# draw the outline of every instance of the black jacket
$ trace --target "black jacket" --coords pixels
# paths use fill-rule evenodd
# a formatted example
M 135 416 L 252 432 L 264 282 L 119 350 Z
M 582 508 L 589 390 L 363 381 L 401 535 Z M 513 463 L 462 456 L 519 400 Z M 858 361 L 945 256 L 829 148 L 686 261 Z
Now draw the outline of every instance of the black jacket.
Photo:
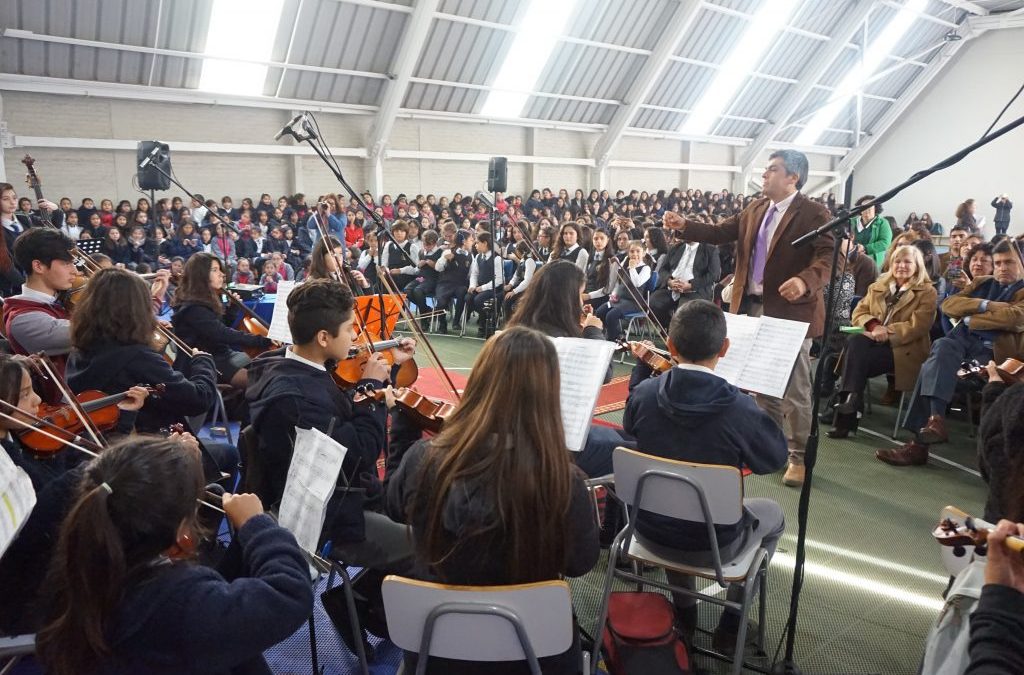
M 976 608 L 970 618 L 969 664 L 964 675 L 1006 675 L 1024 672 L 1024 594 L 1014 588 L 993 584 L 986 584 L 983 588 Z
M 983 519 L 993 523 L 1012 516 L 1012 507 L 1009 503 L 1013 480 L 1021 480 L 1021 472 L 1024 468 L 1024 446 L 1020 443 L 1024 436 L 1024 383 L 1008 386 L 1001 382 L 987 383 L 982 392 L 984 411 L 978 430 L 978 444 L 979 466 L 982 476 L 989 488 Z
M 277 504 L 283 492 L 294 444 L 295 427 L 315 428 L 331 436 L 347 449 L 339 484 L 365 489 L 369 497 L 381 492 L 377 469 L 377 460 L 385 446 L 386 405 L 354 405 L 349 394 L 340 390 L 328 373 L 284 356 L 284 349 L 264 353 L 249 365 L 249 383 L 246 393 L 252 424 L 259 439 L 258 453 L 263 481 L 257 492 L 267 507 Z M 332 516 L 332 527 L 337 539 L 346 543 L 363 541 L 364 537 L 362 510 L 364 505 L 363 497 L 353 492 L 342 501 L 343 512 Z M 376 380 L 364 380 L 359 383 L 380 386 Z
M 687 462 L 745 467 L 758 474 L 772 473 L 785 465 L 788 455 L 787 441 L 783 433 L 769 415 L 758 407 L 752 398 L 718 376 L 701 371 L 674 367 L 659 376 L 641 381 L 630 392 L 623 418 L 623 430 L 636 438 L 641 451 L 656 456 Z M 637 531 L 655 542 L 686 550 L 707 550 L 710 546 L 705 525 L 647 514 L 638 521 Z M 741 532 L 741 525 L 716 528 L 719 545 L 723 546 L 733 541 Z
M 77 393 L 87 389 L 95 389 L 110 393 L 117 393 L 139 384 L 154 385 L 165 384 L 165 392 L 159 396 L 147 398 L 135 421 L 138 431 L 155 432 L 169 425 L 185 421 L 185 417 L 201 414 L 211 408 L 216 395 L 216 370 L 210 357 L 202 355 L 192 358 L 188 377 L 175 370 L 156 351 L 145 345 L 125 345 L 112 343 L 86 353 L 76 349 L 71 352 L 66 367 L 66 379 L 71 389 Z
M 700 243 L 694 256 L 693 269 L 692 290 L 682 296 L 713 301 L 715 285 L 721 278 L 721 266 L 717 248 L 712 245 Z M 656 270 L 658 276 L 657 289 L 667 289 L 673 272 L 682 258 L 686 244 L 680 243 L 670 248 L 668 254 L 660 260 Z
M 97 672 L 101 675 L 139 674 L 269 675 L 271 671 L 261 653 L 291 635 L 304 623 L 312 611 L 313 599 L 308 566 L 293 536 L 265 514 L 250 519 L 234 536 L 241 549 L 244 576 L 229 581 L 211 568 L 185 563 L 165 563 L 152 566 L 149 575 L 129 586 L 107 634 L 112 653 Z
M 265 348 L 271 345 L 269 338 L 242 332 L 226 326 L 214 310 L 204 304 L 192 303 L 185 303 L 175 309 L 172 319 L 172 324 L 178 336 L 187 344 L 196 349 L 208 352 L 216 359 L 229 357 L 233 348 L 257 347 Z

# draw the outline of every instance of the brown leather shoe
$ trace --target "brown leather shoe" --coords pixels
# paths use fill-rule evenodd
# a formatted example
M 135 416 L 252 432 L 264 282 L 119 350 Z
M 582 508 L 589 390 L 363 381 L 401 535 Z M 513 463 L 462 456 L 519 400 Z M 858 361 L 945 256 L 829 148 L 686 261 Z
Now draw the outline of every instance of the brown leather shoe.
M 784 475 L 783 480 L 784 485 L 792 487 L 799 487 L 804 483 L 805 477 L 805 467 L 802 465 L 798 465 L 790 463 Z
M 880 404 L 884 406 L 892 407 L 898 404 L 899 398 L 899 394 L 896 390 L 893 382 L 889 382 L 887 390 L 880 399 Z
M 926 425 L 918 431 L 918 436 L 923 443 L 928 444 L 936 444 L 948 441 L 948 433 L 946 429 L 944 417 L 937 415 L 933 415 L 929 417 Z
M 914 441 L 910 441 L 898 448 L 885 448 L 877 450 L 875 454 L 876 459 L 888 464 L 896 466 L 910 466 L 923 465 L 927 463 L 929 453 L 928 446 Z

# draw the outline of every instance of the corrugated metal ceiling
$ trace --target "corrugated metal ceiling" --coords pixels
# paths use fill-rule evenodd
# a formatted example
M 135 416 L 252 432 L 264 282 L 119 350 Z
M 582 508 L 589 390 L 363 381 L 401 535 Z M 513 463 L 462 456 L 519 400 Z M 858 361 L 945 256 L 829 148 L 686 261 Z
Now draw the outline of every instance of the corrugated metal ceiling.
M 0 5 L 0 27 L 32 32 L 46 41 L 26 36 L 0 38 L 0 73 L 189 90 L 198 86 L 213 0 L 4 0 Z M 363 0 L 286 0 L 272 53 L 268 70 L 263 96 L 379 107 L 389 82 L 402 39 L 409 27 L 414 0 L 369 3 Z M 622 103 L 629 102 L 634 84 L 661 41 L 677 37 L 664 34 L 679 4 L 698 0 L 582 0 L 542 72 L 522 116 L 549 122 L 609 124 Z M 405 109 L 465 114 L 479 113 L 517 32 L 527 0 L 440 0 L 401 105 Z M 765 0 L 706 0 L 631 121 L 633 127 L 674 132 L 708 87 Z M 748 77 L 716 126 L 715 135 L 752 138 L 777 111 L 829 44 L 813 35 L 831 36 L 844 27 L 849 4 L 832 0 L 804 0 L 785 31 L 755 68 L 761 75 Z M 929 64 L 949 27 L 941 22 L 963 23 L 967 14 L 940 0 L 930 0 L 925 12 L 936 19 L 918 18 L 893 54 Z M 889 59 L 881 68 L 892 70 L 866 86 L 866 93 L 898 99 L 922 72 L 922 66 Z M 859 48 L 850 45 L 828 68 L 818 84 L 833 88 L 859 61 Z M 848 132 L 827 132 L 823 144 L 851 145 L 855 120 L 850 103 L 832 126 Z M 892 102 L 866 97 L 862 105 L 862 129 L 869 133 Z M 880 2 L 873 7 L 865 33 L 870 41 L 898 11 Z M 814 87 L 800 104 L 792 120 L 804 118 L 833 95 L 827 88 Z M 976 0 L 977 4 L 995 13 L 1024 7 L 1024 0 Z M 97 41 L 102 45 L 60 44 L 62 39 Z M 800 130 L 792 125 L 778 136 L 790 141 Z M 186 54 L 153 54 L 150 47 Z M 247 55 L 244 43 L 237 50 L 240 57 Z

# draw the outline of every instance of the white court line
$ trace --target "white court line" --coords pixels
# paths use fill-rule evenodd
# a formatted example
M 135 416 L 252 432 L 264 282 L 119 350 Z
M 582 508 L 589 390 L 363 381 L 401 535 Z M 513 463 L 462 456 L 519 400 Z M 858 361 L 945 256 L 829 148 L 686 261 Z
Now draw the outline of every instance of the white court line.
M 930 451 L 929 456 L 937 460 L 974 476 L 981 478 L 981 474 L 977 471 L 961 464 L 938 455 Z M 876 437 L 887 441 L 891 443 L 895 446 L 899 446 L 903 444 L 894 440 L 888 436 L 870 429 L 861 427 L 858 431 L 862 431 Z

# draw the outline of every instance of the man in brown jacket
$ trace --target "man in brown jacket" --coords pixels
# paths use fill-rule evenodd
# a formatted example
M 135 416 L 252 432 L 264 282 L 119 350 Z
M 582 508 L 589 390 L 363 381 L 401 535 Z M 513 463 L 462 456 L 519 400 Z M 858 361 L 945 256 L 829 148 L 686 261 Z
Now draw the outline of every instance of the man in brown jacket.
M 807 246 L 795 249 L 790 242 L 827 222 L 831 216 L 825 207 L 806 198 L 799 191 L 807 179 L 808 161 L 805 155 L 792 149 L 773 152 L 763 175 L 763 198 L 756 200 L 740 213 L 713 225 L 688 220 L 673 212 L 666 213 L 664 223 L 667 228 L 683 230 L 687 240 L 718 245 L 736 241 L 736 268 L 729 311 L 754 316 L 762 315 L 805 322 L 810 325 L 784 397 L 757 396 L 758 404 L 785 430 L 785 420 L 789 421 L 789 464 L 784 479 L 785 485 L 798 486 L 804 481 L 803 457 L 806 441 L 810 431 L 812 402 L 810 356 L 811 340 L 822 335 L 825 313 L 822 289 L 829 279 L 833 241 L 832 235 L 823 235 Z
M 878 449 L 876 456 L 880 461 L 897 466 L 918 465 L 927 463 L 929 445 L 948 441 L 945 419 L 946 410 L 954 394 L 959 366 L 966 358 L 985 363 L 994 358 L 998 363 L 1006 358 L 1019 358 L 1024 350 L 1024 272 L 1013 243 L 1005 241 L 997 245 L 993 253 L 994 275 L 978 277 L 960 292 L 945 301 L 940 309 L 956 324 L 947 336 L 933 342 L 929 356 L 922 366 L 918 376 L 910 409 L 904 423 L 905 428 L 915 433 L 914 439 L 897 448 Z

